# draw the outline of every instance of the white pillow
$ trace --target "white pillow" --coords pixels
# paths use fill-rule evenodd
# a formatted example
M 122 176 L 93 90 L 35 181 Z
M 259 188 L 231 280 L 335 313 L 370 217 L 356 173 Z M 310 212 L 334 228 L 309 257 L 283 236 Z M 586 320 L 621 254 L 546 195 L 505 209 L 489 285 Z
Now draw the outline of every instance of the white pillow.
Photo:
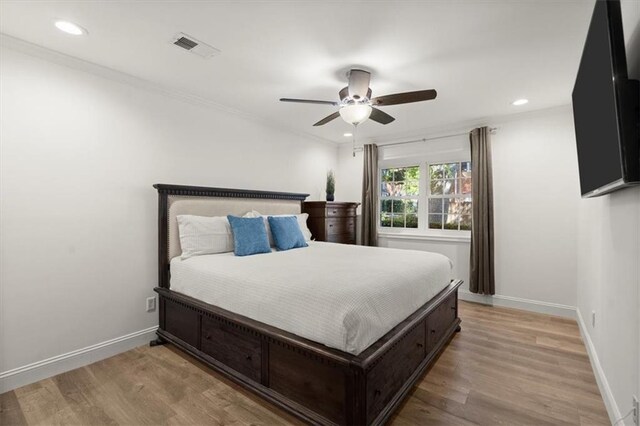
M 303 214 L 268 215 L 276 217 L 291 216 L 295 216 L 297 220 L 299 226 L 306 241 L 310 241 L 312 235 L 310 231 L 307 226 L 308 213 L 302 213 Z M 252 210 L 244 215 L 244 217 L 263 217 L 269 240 L 271 246 L 275 246 L 272 235 L 268 221 L 268 216 L 263 215 L 255 210 Z
M 186 259 L 192 256 L 230 252 L 234 250 L 233 238 L 229 222 L 226 217 L 209 217 L 189 215 L 178 215 L 177 218 L 179 229 L 180 243 L 182 251 L 181 258 Z

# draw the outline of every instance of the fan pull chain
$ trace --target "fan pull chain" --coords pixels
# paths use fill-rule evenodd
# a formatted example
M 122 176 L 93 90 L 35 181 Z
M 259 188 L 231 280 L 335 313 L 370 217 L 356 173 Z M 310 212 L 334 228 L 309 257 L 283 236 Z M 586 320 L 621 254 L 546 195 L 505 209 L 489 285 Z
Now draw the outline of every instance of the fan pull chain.
M 354 124 L 354 128 L 352 142 L 352 152 L 354 159 L 356 155 L 355 149 L 355 146 L 357 130 L 357 124 Z

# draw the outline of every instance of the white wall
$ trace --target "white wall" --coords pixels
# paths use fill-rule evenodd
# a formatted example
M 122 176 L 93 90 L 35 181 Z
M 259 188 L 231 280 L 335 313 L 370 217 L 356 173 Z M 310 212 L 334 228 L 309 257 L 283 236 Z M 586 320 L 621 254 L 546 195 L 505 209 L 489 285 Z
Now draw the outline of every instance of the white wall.
M 490 124 L 498 130 L 492 137 L 493 150 L 496 278 L 496 296 L 492 298 L 466 294 L 461 296 L 477 301 L 520 307 L 571 316 L 576 303 L 576 277 L 577 223 L 579 188 L 572 117 L 569 106 L 493 119 Z M 441 252 L 450 257 L 455 264 L 454 275 L 469 284 L 469 243 L 465 241 L 451 241 L 379 236 L 379 246 Z M 467 157 L 469 152 L 461 147 L 468 142 L 467 135 L 452 138 L 438 139 L 399 148 L 381 148 L 381 162 L 406 156 L 424 161 L 429 158 L 438 160 L 447 155 Z M 359 152 L 354 160 L 351 155 L 351 146 L 346 146 L 339 149 L 339 178 L 338 191 L 359 200 L 361 191 L 362 156 Z M 466 127 L 450 133 L 464 132 L 470 128 Z
M 273 129 L 217 109 L 192 104 L 152 91 L 140 89 L 27 55 L 3 45 L 1 53 L 1 192 L 0 373 L 66 353 L 157 325 L 157 312 L 145 313 L 145 303 L 157 281 L 157 200 L 153 182 L 303 192 L 311 193 L 310 199 L 322 198 L 326 171 L 337 166 L 337 147 Z
M 580 198 L 574 131 L 571 111 L 568 106 L 511 117 L 508 121 L 495 120 L 491 123 L 499 129 L 492 138 L 494 185 L 496 293 L 500 295 L 574 307 L 576 303 L 576 275 L 577 225 L 578 205 Z
M 582 320 L 582 326 L 605 401 L 612 419 L 625 414 L 631 409 L 631 396 L 640 394 L 640 188 L 630 188 L 597 198 L 581 200 L 579 214 L 577 309 Z M 640 3 L 635 0 L 622 0 L 622 7 L 629 76 L 640 80 Z M 596 326 L 591 325 L 591 312 L 596 312 Z M 626 425 L 634 424 L 631 419 L 627 419 Z

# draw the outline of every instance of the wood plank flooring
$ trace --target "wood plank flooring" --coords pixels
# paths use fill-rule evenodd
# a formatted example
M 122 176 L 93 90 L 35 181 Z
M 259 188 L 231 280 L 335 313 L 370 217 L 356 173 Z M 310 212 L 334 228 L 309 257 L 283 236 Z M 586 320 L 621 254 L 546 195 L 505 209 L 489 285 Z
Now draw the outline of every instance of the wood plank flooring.
M 606 425 L 609 421 L 575 321 L 521 311 L 460 302 L 461 329 L 390 422 L 396 425 Z M 300 424 L 297 420 L 219 375 L 191 357 L 169 345 L 152 348 L 142 347 L 90 365 L 0 395 L 0 425 L 213 425 Z

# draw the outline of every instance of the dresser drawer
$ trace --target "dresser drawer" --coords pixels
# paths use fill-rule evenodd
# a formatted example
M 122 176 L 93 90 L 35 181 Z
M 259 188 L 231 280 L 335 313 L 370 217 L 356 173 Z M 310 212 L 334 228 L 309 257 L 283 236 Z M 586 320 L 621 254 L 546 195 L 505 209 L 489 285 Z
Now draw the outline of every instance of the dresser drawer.
M 353 233 L 355 230 L 355 218 L 334 218 L 330 219 L 325 219 L 325 228 L 328 235 L 338 234 Z
M 163 304 L 165 312 L 165 318 L 163 327 L 165 331 L 180 339 L 193 347 L 197 347 L 198 341 L 198 332 L 199 314 L 195 311 L 187 307 L 181 303 L 176 302 L 170 299 L 161 298 L 161 304 Z
M 356 207 L 336 207 L 326 206 L 326 217 L 356 217 Z
M 428 350 L 434 347 L 440 340 L 456 319 L 456 295 L 452 294 L 435 310 L 427 317 L 427 338 Z
M 202 351 L 235 370 L 256 381 L 260 382 L 261 378 L 261 342 L 259 338 L 240 329 L 225 323 L 203 315 L 202 320 L 201 343 Z
M 371 423 L 398 391 L 426 356 L 425 339 L 425 329 L 424 322 L 421 322 L 403 339 L 385 355 L 383 359 L 368 372 L 366 378 L 366 412 L 367 424 Z

